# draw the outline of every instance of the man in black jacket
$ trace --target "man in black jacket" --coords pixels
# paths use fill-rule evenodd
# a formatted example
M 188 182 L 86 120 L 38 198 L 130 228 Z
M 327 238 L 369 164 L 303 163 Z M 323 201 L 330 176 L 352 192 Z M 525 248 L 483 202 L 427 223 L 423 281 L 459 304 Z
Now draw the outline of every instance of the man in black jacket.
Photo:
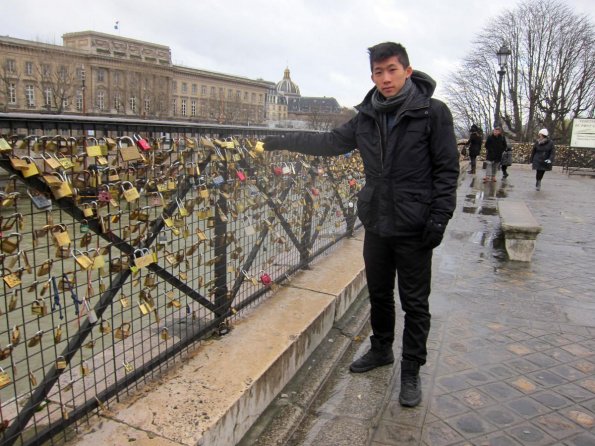
M 371 349 L 351 364 L 350 371 L 360 373 L 394 362 L 393 346 L 395 326 L 395 280 L 397 276 L 400 302 L 405 315 L 402 349 L 400 404 L 415 407 L 421 400 L 420 366 L 425 364 L 427 355 L 426 344 L 430 327 L 429 297 L 431 286 L 432 250 L 441 243 L 446 226 L 455 209 L 457 180 L 459 172 L 458 154 L 451 113 L 445 104 L 431 97 L 436 83 L 426 74 L 412 69 L 405 48 L 398 43 L 387 42 L 368 48 L 374 86 L 357 108 L 358 114 L 348 122 L 326 133 L 295 133 L 265 139 L 264 150 L 286 149 L 313 155 L 333 156 L 359 149 L 363 161 L 366 183 L 358 196 L 358 215 L 365 228 L 365 235 L 363 252 L 371 306 Z

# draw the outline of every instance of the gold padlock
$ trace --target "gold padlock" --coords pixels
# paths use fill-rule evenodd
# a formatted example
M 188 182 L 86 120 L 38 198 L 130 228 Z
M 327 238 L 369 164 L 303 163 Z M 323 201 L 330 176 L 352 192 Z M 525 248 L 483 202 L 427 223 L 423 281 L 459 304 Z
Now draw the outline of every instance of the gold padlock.
M 39 317 L 47 315 L 47 307 L 44 300 L 43 299 L 38 297 L 32 302 L 31 307 L 31 313 Z
M 61 372 L 66 369 L 68 365 L 64 357 L 65 356 L 58 356 L 56 360 L 56 364 L 55 365 L 58 372 Z
M 51 230 L 52 234 L 57 246 L 61 248 L 70 245 L 71 242 L 66 226 L 62 224 L 58 224 L 53 226 Z
M 56 329 L 54 333 L 54 340 L 55 344 L 57 344 L 61 342 L 62 334 L 62 329 L 60 324 Z
M 139 193 L 137 189 L 132 183 L 128 181 L 124 181 L 123 183 L 122 181 L 121 187 L 124 197 L 128 203 L 136 200 L 140 198 L 140 197 Z
M 109 334 L 111 331 L 111 326 L 108 320 L 102 320 L 100 325 L 99 328 L 100 333 L 105 334 Z
M 91 268 L 93 265 L 93 260 L 91 260 L 88 256 L 84 254 L 79 250 L 71 250 L 71 254 L 73 258 L 74 258 L 76 262 L 83 270 L 87 270 Z
M 130 330 L 131 324 L 128 322 L 123 322 L 114 332 L 114 337 L 122 340 L 126 338 L 130 335 Z
M 168 340 L 170 338 L 169 333 L 167 327 L 163 327 L 161 330 L 161 339 L 164 340 Z
M 0 389 L 1 389 L 5 387 L 11 383 L 11 379 L 7 372 L 1 367 L 0 368 Z

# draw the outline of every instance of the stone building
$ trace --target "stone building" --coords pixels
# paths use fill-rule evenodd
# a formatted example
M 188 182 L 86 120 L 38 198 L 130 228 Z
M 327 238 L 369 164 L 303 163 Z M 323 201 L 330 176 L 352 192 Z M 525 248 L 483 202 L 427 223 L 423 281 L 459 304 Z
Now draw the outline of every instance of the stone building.
M 170 48 L 166 46 L 93 31 L 65 33 L 62 46 L 0 36 L 0 112 L 63 113 L 153 119 L 263 125 L 269 112 L 268 93 L 273 90 L 275 83 L 174 65 L 172 61 Z

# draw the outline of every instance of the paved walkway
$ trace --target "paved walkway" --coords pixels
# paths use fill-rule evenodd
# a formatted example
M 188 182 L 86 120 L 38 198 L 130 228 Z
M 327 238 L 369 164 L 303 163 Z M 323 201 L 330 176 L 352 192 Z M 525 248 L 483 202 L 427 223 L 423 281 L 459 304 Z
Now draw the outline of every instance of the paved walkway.
M 422 370 L 424 400 L 416 409 L 404 409 L 398 403 L 399 367 L 384 367 L 365 374 L 350 374 L 347 370 L 348 363 L 370 346 L 366 340 L 347 353 L 290 441 L 290 445 L 356 445 L 595 445 L 595 179 L 558 172 L 547 172 L 540 193 L 534 190 L 534 173 L 525 166 L 512 166 L 508 180 L 483 184 L 481 169 L 477 176 L 465 176 L 460 188 L 456 213 L 448 228 L 444 244 L 435 251 L 433 291 L 431 299 L 433 322 L 429 345 L 429 362 Z M 496 205 L 498 199 L 524 200 L 543 227 L 531 263 L 509 262 L 503 250 Z M 400 346 L 395 346 L 395 353 L 400 357 Z

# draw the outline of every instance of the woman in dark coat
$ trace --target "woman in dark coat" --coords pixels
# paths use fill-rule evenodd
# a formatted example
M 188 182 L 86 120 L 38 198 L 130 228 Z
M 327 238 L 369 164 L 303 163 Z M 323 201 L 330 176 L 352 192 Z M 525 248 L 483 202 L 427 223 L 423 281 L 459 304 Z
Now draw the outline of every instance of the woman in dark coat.
M 476 174 L 476 159 L 479 154 L 481 150 L 482 140 L 482 133 L 480 129 L 474 124 L 470 127 L 470 136 L 468 140 L 466 145 L 470 148 L 468 150 L 470 161 L 470 170 L 467 172 L 471 174 Z
M 533 170 L 536 170 L 536 190 L 539 191 L 541 187 L 541 182 L 545 172 L 552 170 L 555 154 L 555 147 L 553 143 L 549 138 L 549 133 L 547 129 L 541 129 L 538 134 L 538 138 L 533 147 L 530 159 Z

